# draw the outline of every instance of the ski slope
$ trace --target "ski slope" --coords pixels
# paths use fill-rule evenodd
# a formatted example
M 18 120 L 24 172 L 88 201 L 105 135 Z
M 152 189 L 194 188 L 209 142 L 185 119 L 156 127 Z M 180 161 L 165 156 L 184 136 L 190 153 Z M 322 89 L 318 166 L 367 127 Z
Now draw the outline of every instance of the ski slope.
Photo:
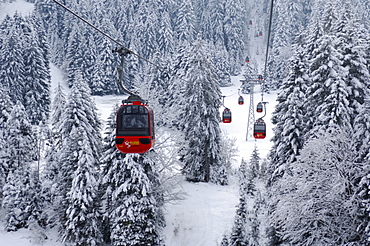
M 182 185 L 183 192 L 187 194 L 184 199 L 175 204 L 166 204 L 166 221 L 167 225 L 164 232 L 166 245 L 175 246 L 208 246 L 219 245 L 222 239 L 223 235 L 230 233 L 234 220 L 236 208 L 239 202 L 238 185 L 236 180 L 231 180 L 231 184 L 227 186 L 219 186 L 211 184 L 201 183 L 189 183 L 184 181 Z M 220 88 L 225 97 L 224 105 L 232 111 L 232 122 L 227 124 L 220 123 L 221 130 L 230 138 L 235 139 L 234 143 L 238 150 L 236 161 L 232 164 L 236 170 L 239 166 L 242 158 L 249 160 L 256 145 L 262 158 L 266 157 L 272 145 L 270 141 L 272 134 L 272 125 L 270 122 L 271 114 L 275 104 L 277 92 L 272 92 L 264 96 L 264 101 L 268 101 L 267 107 L 267 113 L 264 119 L 267 125 L 267 137 L 262 140 L 256 140 L 252 138 L 246 141 L 246 135 L 248 118 L 249 102 L 249 95 L 242 95 L 244 98 L 244 105 L 238 105 L 238 90 L 244 77 L 241 75 L 232 77 L 232 86 Z M 255 109 L 257 103 L 261 100 L 259 87 L 255 87 L 255 91 L 253 108 Z M 258 119 L 258 113 L 255 113 L 255 118 Z M 222 112 L 223 108 L 221 108 L 220 113 Z

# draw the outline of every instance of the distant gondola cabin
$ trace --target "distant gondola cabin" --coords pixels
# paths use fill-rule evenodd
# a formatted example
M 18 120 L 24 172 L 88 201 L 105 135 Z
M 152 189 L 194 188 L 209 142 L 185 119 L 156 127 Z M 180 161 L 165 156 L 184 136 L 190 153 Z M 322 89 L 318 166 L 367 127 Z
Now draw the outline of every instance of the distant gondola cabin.
M 245 104 L 244 103 L 244 98 L 241 96 L 239 96 L 238 100 L 238 104 L 241 105 Z
M 248 63 L 250 62 L 250 60 L 248 56 L 245 58 L 245 62 Z
M 225 108 L 222 114 L 222 122 L 225 123 L 231 123 L 232 118 L 230 109 L 226 108 Z
M 260 31 L 259 34 L 259 36 L 262 36 L 262 31 Z
M 116 118 L 116 147 L 120 152 L 125 153 L 137 153 L 142 154 L 150 150 L 153 145 L 155 141 L 153 112 L 146 104 L 141 101 L 132 101 L 130 102 L 124 102 L 117 111 Z
M 266 126 L 265 122 L 261 119 L 258 119 L 254 124 L 254 128 L 253 135 L 255 139 L 264 139 L 266 136 Z
M 257 109 L 255 110 L 259 113 L 262 113 L 263 111 L 263 105 L 260 101 L 257 105 Z
M 249 25 L 252 25 L 252 20 L 250 20 L 249 23 Z
M 263 76 L 262 75 L 258 75 L 258 80 L 263 80 Z

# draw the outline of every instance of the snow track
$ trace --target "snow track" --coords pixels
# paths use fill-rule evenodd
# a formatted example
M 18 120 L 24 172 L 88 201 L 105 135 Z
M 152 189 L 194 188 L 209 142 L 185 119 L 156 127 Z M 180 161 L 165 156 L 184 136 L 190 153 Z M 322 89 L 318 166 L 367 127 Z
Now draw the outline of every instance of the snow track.
M 221 240 L 225 232 L 230 231 L 235 214 L 235 207 L 238 203 L 238 188 L 234 186 L 221 186 L 203 183 L 193 183 L 183 182 L 183 190 L 187 193 L 185 199 L 176 204 L 167 204 L 166 209 L 166 216 L 167 226 L 164 233 L 166 236 L 166 245 L 183 246 L 200 246 L 217 245 Z

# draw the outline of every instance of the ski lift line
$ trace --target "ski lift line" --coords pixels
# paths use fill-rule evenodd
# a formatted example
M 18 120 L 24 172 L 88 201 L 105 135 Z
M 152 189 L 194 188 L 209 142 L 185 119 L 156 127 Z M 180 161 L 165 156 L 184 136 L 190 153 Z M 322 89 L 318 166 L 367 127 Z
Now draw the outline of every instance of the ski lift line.
M 84 22 L 91 27 L 102 34 L 103 35 L 130 53 L 145 61 L 163 71 L 169 74 L 170 74 L 166 69 L 154 63 L 140 55 L 133 51 L 127 48 L 121 43 L 104 32 L 76 13 L 63 4 L 57 1 L 58 0 L 53 0 L 54 2 L 72 14 L 79 19 Z
M 264 74 L 264 78 L 268 77 L 267 76 L 267 72 L 266 74 L 267 68 L 268 58 L 270 38 L 271 34 L 271 30 L 272 22 L 273 12 L 274 0 L 271 0 L 269 19 L 268 33 L 267 40 L 266 54 L 265 59 Z M 263 87 L 262 89 L 262 102 L 263 100 Z M 263 82 L 262 87 L 264 84 Z
M 235 95 L 239 92 L 235 92 L 235 93 L 229 95 L 223 96 L 221 97 L 230 97 Z

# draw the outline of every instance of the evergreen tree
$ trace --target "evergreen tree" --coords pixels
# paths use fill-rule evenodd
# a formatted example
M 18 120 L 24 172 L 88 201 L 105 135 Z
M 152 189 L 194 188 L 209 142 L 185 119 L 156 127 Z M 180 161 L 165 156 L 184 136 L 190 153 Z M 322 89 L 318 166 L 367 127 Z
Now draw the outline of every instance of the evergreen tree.
M 69 95 L 65 107 L 65 111 L 58 130 L 60 133 L 63 139 L 67 138 L 71 131 L 73 126 L 77 127 L 84 130 L 89 140 L 87 143 L 89 145 L 96 160 L 100 158 L 101 141 L 101 137 L 100 133 L 101 123 L 97 115 L 97 109 L 95 103 L 91 97 L 90 90 L 87 85 L 82 78 L 80 73 L 77 73 L 76 79 L 74 81 Z
M 4 125 L 7 120 L 8 119 L 13 106 L 13 104 L 10 99 L 9 92 L 10 91 L 1 84 L 0 85 L 0 124 L 2 127 L 0 128 L 3 128 Z
M 115 174 L 115 180 L 120 180 L 121 181 L 116 183 L 117 187 L 112 194 L 114 201 L 112 205 L 114 209 L 111 216 L 112 222 L 111 240 L 113 245 L 160 245 L 160 237 L 158 229 L 156 226 L 156 203 L 150 181 L 139 161 L 140 157 L 134 154 L 132 155 L 127 155 L 118 163 L 121 163 L 120 172 Z
M 33 158 L 35 155 L 34 136 L 30 122 L 24 108 L 19 101 L 13 108 L 7 121 L 4 126 L 4 137 L 5 139 L 2 154 L 2 165 L 6 182 L 5 186 L 2 188 L 4 197 L 2 205 L 6 212 L 5 218 L 6 220 L 6 230 L 10 231 L 14 231 L 20 228 L 24 228 L 28 226 L 28 219 L 37 212 L 33 210 L 39 207 L 33 203 L 34 199 L 37 195 L 31 181 L 31 165 Z
M 31 121 L 32 124 L 36 125 L 40 122 L 42 123 L 46 123 L 49 114 L 50 100 L 49 94 L 50 86 L 50 78 L 48 73 L 48 69 L 45 65 L 44 57 L 36 41 L 31 41 L 30 47 L 27 48 L 24 53 L 25 59 L 24 58 L 25 72 L 24 74 L 25 78 L 25 91 L 23 104 L 25 105 L 27 112 L 29 112 Z
M 7 18 L 6 20 L 7 22 L 5 26 L 4 34 L 7 33 L 2 38 L 1 52 L 0 63 L 0 80 L 5 88 L 11 89 L 12 93 L 9 95 L 13 103 L 15 103 L 18 101 L 23 101 L 24 89 L 24 66 L 23 51 L 25 44 L 23 37 L 23 33 L 20 26 L 24 19 L 16 14 L 13 18 Z
M 269 65 L 270 76 L 273 77 L 272 82 L 278 83 L 281 79 L 288 76 L 289 65 L 289 61 L 293 54 L 293 46 L 295 42 L 295 38 L 303 28 L 303 19 L 305 15 L 302 13 L 303 7 L 301 2 L 297 1 L 287 2 L 277 1 L 274 8 L 273 26 L 272 29 L 274 34 L 273 39 L 271 50 L 270 60 Z M 277 88 L 281 85 L 277 84 L 273 87 Z
M 83 172 L 87 170 L 79 168 L 79 163 L 88 161 L 89 164 L 97 168 L 99 161 L 101 144 L 100 127 L 100 122 L 97 116 L 95 104 L 91 99 L 87 85 L 82 80 L 79 74 L 68 96 L 61 122 L 58 129 L 61 135 L 62 145 L 58 159 L 59 167 L 57 179 L 57 196 L 54 202 L 58 211 L 59 219 L 63 231 L 67 230 L 69 217 L 71 215 L 69 210 L 75 201 L 71 197 L 72 193 L 77 191 L 71 191 L 74 186 L 74 180 L 77 170 Z M 77 238 L 70 237 L 70 235 L 63 237 L 69 241 L 78 242 Z M 82 136 L 82 139 L 76 137 L 76 135 Z M 78 182 L 84 182 L 80 178 Z M 95 233 L 92 229 L 90 233 Z M 89 225 L 84 228 L 87 230 Z M 81 192 L 84 192 L 81 187 Z M 88 185 L 92 185 L 90 182 Z
M 348 105 L 351 109 L 350 119 L 349 120 L 352 127 L 359 131 L 355 131 L 355 136 L 359 143 L 358 148 L 361 149 L 361 156 L 359 156 L 359 162 L 363 162 L 363 158 L 369 153 L 369 148 L 368 141 L 370 133 L 363 121 L 369 116 L 366 112 L 366 101 L 370 94 L 370 85 L 369 80 L 370 76 L 369 69 L 369 61 L 366 52 L 369 40 L 366 36 L 366 31 L 364 31 L 355 17 L 350 4 L 347 1 L 343 6 L 341 11 L 339 20 L 336 26 L 337 38 L 336 44 L 340 53 L 342 54 L 343 58 L 342 66 L 343 66 L 346 72 L 344 79 L 346 86 L 348 89 Z
M 231 71 L 230 72 L 231 75 L 237 75 L 240 71 L 241 65 L 245 55 L 245 46 L 244 39 L 246 31 L 242 28 L 245 27 L 244 12 L 242 8 L 242 1 L 226 0 L 225 3 L 224 35 L 225 39 L 225 47 L 229 54 Z
M 5 90 L 1 83 L 0 85 L 0 144 L 1 146 L 5 146 L 6 138 L 4 138 L 5 131 L 5 127 L 4 127 L 10 115 L 13 105 L 8 94 L 8 90 L 7 89 Z M 7 169 L 7 165 L 3 160 L 2 156 L 4 156 L 6 152 L 0 151 L 0 193 L 5 182 L 6 176 L 5 174 Z
M 70 34 L 68 38 L 68 47 L 66 55 L 65 65 L 68 78 L 68 83 L 69 87 L 72 87 L 76 80 L 77 73 L 83 78 L 82 70 L 85 66 L 85 62 L 83 53 L 86 52 L 86 46 L 84 46 L 86 43 L 85 37 L 83 35 L 83 30 L 85 29 L 78 25 L 72 29 Z
M 176 13 L 175 12 L 174 31 L 176 36 L 176 40 L 178 43 L 178 45 L 187 45 L 192 43 L 196 38 L 196 32 L 195 27 L 196 23 L 196 19 L 194 11 L 194 8 L 191 0 L 187 0 L 185 1 L 178 1 L 177 4 L 178 5 Z
M 187 82 L 184 94 L 184 108 L 180 117 L 182 119 L 181 126 L 185 134 L 185 138 L 188 143 L 183 161 L 184 165 L 183 172 L 189 181 L 200 182 L 210 182 L 222 184 L 227 183 L 225 166 L 220 155 L 220 144 L 221 140 L 219 124 L 219 115 L 218 111 L 221 103 L 220 99 L 221 97 L 220 91 L 213 68 L 205 56 L 200 40 L 199 39 L 190 52 L 188 63 L 189 68 L 185 77 Z
M 273 111 L 272 121 L 275 125 L 274 130 L 274 136 L 272 140 L 274 144 L 270 152 L 271 166 L 274 178 L 282 175 L 291 163 L 295 161 L 300 151 L 303 147 L 305 139 L 304 136 L 306 132 L 304 122 L 305 124 L 306 111 L 304 107 L 306 88 L 307 90 L 308 79 L 304 57 L 305 57 L 305 53 L 299 49 L 294 57 L 291 61 L 291 64 L 289 76 L 283 82 L 282 87 L 277 99 L 278 104 L 277 104 L 274 113 Z
M 243 159 L 240 166 L 239 171 L 239 196 L 240 194 L 239 202 L 231 234 L 230 233 L 229 244 L 227 245 L 233 245 L 244 246 L 249 245 L 248 243 L 249 239 L 247 235 L 246 227 L 247 211 L 247 192 L 251 191 L 253 187 L 248 187 L 247 180 L 248 170 L 247 166 L 247 162 Z
M 102 238 L 99 228 L 96 199 L 97 193 L 96 168 L 95 169 L 96 161 L 92 152 L 87 143 L 88 139 L 83 129 L 78 129 L 78 127 L 72 126 L 72 130 L 70 134 L 69 139 L 78 145 L 78 151 L 76 152 L 77 168 L 73 174 L 71 188 L 67 195 L 67 205 L 65 227 L 62 237 L 63 242 L 66 242 L 71 245 L 100 245 Z
M 52 140 L 46 156 L 46 163 L 45 168 L 42 174 L 42 195 L 45 200 L 46 208 L 43 212 L 45 217 L 47 217 L 47 222 L 50 226 L 54 226 L 58 219 L 58 213 L 54 212 L 59 209 L 59 203 L 58 190 L 60 166 L 61 151 L 60 151 L 63 147 L 63 141 L 62 136 L 59 131 L 61 123 L 62 123 L 63 115 L 66 103 L 66 97 L 62 90 L 62 88 L 59 83 L 55 90 L 55 95 L 52 104 L 52 113 L 50 118 L 51 130 L 51 134 Z

